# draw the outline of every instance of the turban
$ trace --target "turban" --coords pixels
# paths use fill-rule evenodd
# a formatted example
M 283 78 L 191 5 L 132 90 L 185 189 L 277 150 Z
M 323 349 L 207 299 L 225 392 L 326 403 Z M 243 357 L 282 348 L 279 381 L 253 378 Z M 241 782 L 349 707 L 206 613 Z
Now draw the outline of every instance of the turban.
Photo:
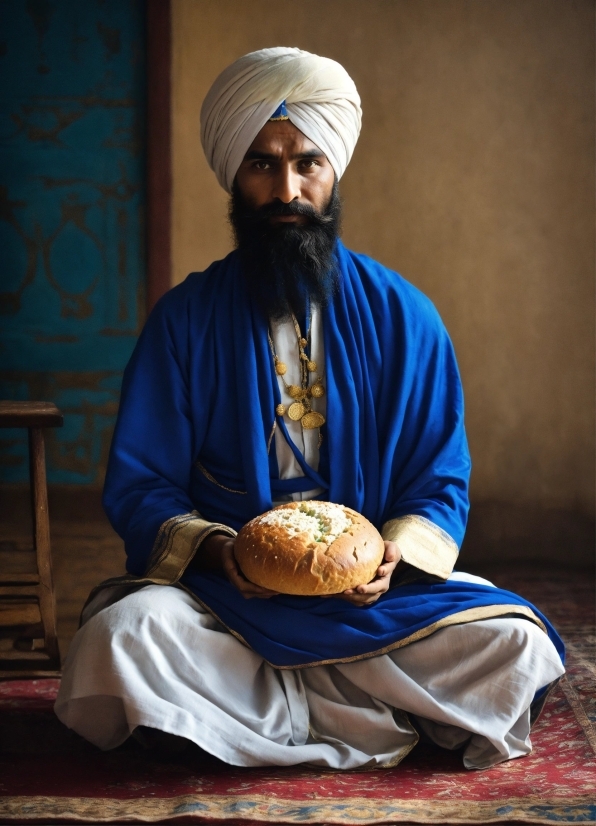
M 253 52 L 243 56 L 230 65 L 216 78 L 203 103 L 201 111 L 201 140 L 207 160 L 222 187 L 230 192 L 237 171 L 247 151 L 261 129 L 284 100 L 290 121 L 325 154 L 339 179 L 348 165 L 360 132 L 361 122 L 360 99 L 353 80 L 339 63 L 295 48 L 277 47 Z

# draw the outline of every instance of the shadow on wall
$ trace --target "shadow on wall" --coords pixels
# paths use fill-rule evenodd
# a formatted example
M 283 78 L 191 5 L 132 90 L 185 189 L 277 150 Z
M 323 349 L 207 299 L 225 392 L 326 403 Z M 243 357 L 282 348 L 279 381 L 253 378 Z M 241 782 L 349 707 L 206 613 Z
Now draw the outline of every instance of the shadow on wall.
M 457 568 L 472 572 L 488 567 L 521 563 L 530 563 L 537 568 L 553 566 L 594 569 L 595 562 L 596 532 L 594 518 L 578 511 L 523 505 L 515 505 L 506 502 L 472 503 L 467 531 L 461 550 Z

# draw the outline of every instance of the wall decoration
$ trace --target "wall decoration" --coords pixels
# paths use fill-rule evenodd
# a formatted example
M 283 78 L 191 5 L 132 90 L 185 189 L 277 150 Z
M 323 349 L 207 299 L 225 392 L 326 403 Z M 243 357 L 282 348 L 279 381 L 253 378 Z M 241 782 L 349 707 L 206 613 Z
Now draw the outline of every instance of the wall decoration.
M 2 5 L 0 33 L 0 246 L 3 262 L 0 274 L 0 397 L 54 401 L 65 413 L 65 426 L 48 437 L 48 473 L 50 482 L 101 485 L 117 404 L 121 375 L 144 319 L 144 107 L 145 79 L 144 4 L 138 0 L 119 3 L 96 0 L 30 0 Z M 0 482 L 23 482 L 28 478 L 25 433 L 16 430 L 0 432 Z

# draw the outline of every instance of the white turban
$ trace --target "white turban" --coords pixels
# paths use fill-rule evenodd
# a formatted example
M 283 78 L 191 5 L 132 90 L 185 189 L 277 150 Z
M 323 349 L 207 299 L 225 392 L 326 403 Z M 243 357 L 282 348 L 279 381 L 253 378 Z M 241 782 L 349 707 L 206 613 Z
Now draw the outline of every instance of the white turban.
M 325 153 L 339 180 L 348 165 L 360 132 L 361 122 L 360 99 L 354 83 L 344 68 L 338 62 L 294 48 L 276 47 L 249 53 L 228 66 L 215 80 L 204 101 L 201 111 L 201 140 L 207 160 L 222 187 L 230 192 L 237 171 L 247 151 L 259 132 L 285 99 L 289 120 Z

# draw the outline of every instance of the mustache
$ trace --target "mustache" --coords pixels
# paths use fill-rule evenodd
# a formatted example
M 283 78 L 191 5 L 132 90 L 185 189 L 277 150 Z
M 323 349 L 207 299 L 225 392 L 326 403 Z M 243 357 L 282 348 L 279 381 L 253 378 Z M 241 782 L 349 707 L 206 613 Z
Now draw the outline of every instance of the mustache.
M 305 204 L 298 201 L 293 201 L 289 203 L 277 202 L 272 202 L 251 210 L 251 219 L 257 223 L 268 219 L 272 217 L 295 216 L 304 216 L 312 223 L 319 226 L 326 226 L 334 222 L 335 216 L 328 211 L 320 212 L 309 204 Z

